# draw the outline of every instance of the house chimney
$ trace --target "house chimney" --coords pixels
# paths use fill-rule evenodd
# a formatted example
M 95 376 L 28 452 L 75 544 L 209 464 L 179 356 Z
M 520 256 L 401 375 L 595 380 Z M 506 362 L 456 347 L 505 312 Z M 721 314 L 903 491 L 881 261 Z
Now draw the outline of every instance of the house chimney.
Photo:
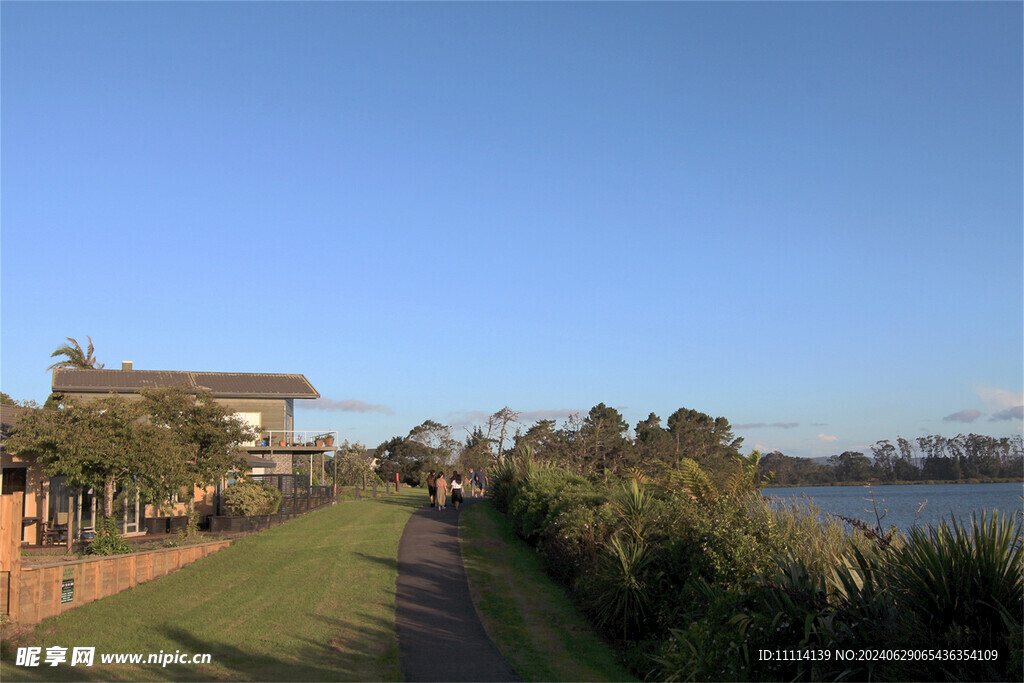
M 131 371 L 133 368 L 133 361 L 122 361 L 122 371 Z

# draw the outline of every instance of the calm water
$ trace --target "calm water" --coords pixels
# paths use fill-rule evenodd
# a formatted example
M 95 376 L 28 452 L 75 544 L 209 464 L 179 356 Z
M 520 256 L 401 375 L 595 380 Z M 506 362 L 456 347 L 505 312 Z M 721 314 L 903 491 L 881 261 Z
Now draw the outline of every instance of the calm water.
M 934 484 L 878 486 L 869 487 L 858 486 L 810 487 L 765 489 L 762 495 L 783 498 L 798 498 L 804 495 L 812 499 L 823 512 L 860 519 L 873 526 L 876 521 L 871 499 L 873 491 L 879 514 L 887 511 L 882 521 L 882 529 L 894 525 L 904 532 L 915 525 L 937 524 L 942 519 L 969 519 L 972 513 L 996 509 L 1009 514 L 1022 511 L 1021 496 L 1024 492 L 1022 483 L 997 483 L 992 484 Z

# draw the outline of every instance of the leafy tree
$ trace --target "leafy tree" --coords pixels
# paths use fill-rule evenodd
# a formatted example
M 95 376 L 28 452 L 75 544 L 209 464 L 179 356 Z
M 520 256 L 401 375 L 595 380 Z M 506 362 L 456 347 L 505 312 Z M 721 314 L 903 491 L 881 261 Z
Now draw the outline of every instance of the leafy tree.
M 487 439 L 493 441 L 497 446 L 497 451 L 496 456 L 500 461 L 503 457 L 506 440 L 510 436 L 509 431 L 512 424 L 518 424 L 520 413 L 506 406 L 490 416 L 487 423 Z
M 763 456 L 759 464 L 760 471 L 764 474 L 772 474 L 772 483 L 781 484 L 789 484 L 812 485 L 832 483 L 836 479 L 834 468 L 826 466 L 807 458 L 787 456 L 779 451 L 774 451 Z
M 674 459 L 674 443 L 671 434 L 661 426 L 661 418 L 652 412 L 646 419 L 638 422 L 635 428 L 637 457 L 642 467 L 650 470 L 659 471 L 664 470 Z
M 336 473 L 335 483 L 339 485 L 352 485 L 361 484 L 367 479 L 371 481 L 376 476 L 371 467 L 371 459 L 367 457 L 367 451 L 365 446 L 360 442 L 350 443 L 345 439 L 335 451 L 334 460 L 328 467 L 329 474 L 334 478 Z
M 835 467 L 837 481 L 857 482 L 870 480 L 872 473 L 871 461 L 863 453 L 847 451 L 839 455 L 833 455 L 828 460 L 829 464 Z
M 87 337 L 89 341 L 87 350 L 83 351 L 80 345 L 75 339 L 69 337 L 65 339 L 70 343 L 60 345 L 51 353 L 51 357 L 65 356 L 64 360 L 53 363 L 47 370 L 60 369 L 104 369 L 103 363 L 98 365 L 94 353 L 94 348 L 91 337 Z
M 875 473 L 882 479 L 889 481 L 895 479 L 896 471 L 896 465 L 899 460 L 896 446 L 895 446 L 887 440 L 881 440 L 871 447 L 873 455 Z
M 515 442 L 515 449 L 520 452 L 524 447 L 528 447 L 534 452 L 550 458 L 549 453 L 557 450 L 560 444 L 559 436 L 556 427 L 556 421 L 551 419 L 537 421 L 523 433 L 518 435 Z
M 714 467 L 716 461 L 728 461 L 731 457 L 739 455 L 739 447 L 744 439 L 735 437 L 727 419 L 723 417 L 713 418 L 707 414 L 691 409 L 681 408 L 669 417 L 667 424 L 669 432 L 675 442 L 675 456 L 676 460 L 684 456 L 689 457 L 700 463 L 706 463 Z
M 628 424 L 617 410 L 607 406 L 602 402 L 592 408 L 583 422 L 580 435 L 583 442 L 586 461 L 591 467 L 600 468 L 601 472 L 618 469 L 619 466 L 628 465 L 631 456 L 629 444 L 625 438 L 625 433 L 628 428 Z
M 34 411 L 22 417 L 10 437 L 9 448 L 18 453 L 35 456 L 49 476 L 65 476 L 70 486 L 103 490 L 103 514 L 108 517 L 113 514 L 115 491 L 119 485 L 128 496 L 138 492 L 148 500 L 163 501 L 180 489 L 184 468 L 177 443 L 168 437 L 167 431 L 144 420 L 144 412 L 141 403 L 128 401 L 120 396 L 114 395 L 88 404 L 68 401 L 62 409 L 54 411 Z
M 34 400 L 17 400 L 12 398 L 7 394 L 3 392 L 0 392 L 0 405 L 7 405 L 24 408 L 29 408 L 36 409 L 40 407 Z
M 431 458 L 443 464 L 451 462 L 457 443 L 451 434 L 451 428 L 432 420 L 427 420 L 410 430 L 407 440 L 421 444 L 428 449 Z
M 376 448 L 376 455 L 378 460 L 377 473 L 387 481 L 393 481 L 396 472 L 404 483 L 414 486 L 420 485 L 424 477 L 425 471 L 432 468 L 437 469 L 440 465 L 432 451 L 422 443 L 405 437 L 395 437 L 390 440 L 382 443 Z
M 494 459 L 491 450 L 491 441 L 487 439 L 481 427 L 477 426 L 469 433 L 463 446 L 459 458 L 458 467 L 463 471 L 484 469 L 490 465 Z
M 256 439 L 256 430 L 226 407 L 215 400 L 211 393 L 201 390 L 193 393 L 181 387 L 142 390 L 142 410 L 155 424 L 164 428 L 164 432 L 178 447 L 182 470 L 179 485 L 205 487 L 215 484 L 232 471 L 245 470 L 244 453 L 239 444 Z

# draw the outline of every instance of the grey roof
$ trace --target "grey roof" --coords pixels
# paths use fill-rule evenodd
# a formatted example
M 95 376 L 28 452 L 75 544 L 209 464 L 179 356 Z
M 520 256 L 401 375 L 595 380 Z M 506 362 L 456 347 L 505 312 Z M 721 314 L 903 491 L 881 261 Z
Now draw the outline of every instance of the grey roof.
M 98 370 L 58 369 L 53 372 L 52 391 L 63 393 L 139 393 L 143 388 L 181 386 L 189 390 L 205 388 L 218 398 L 280 398 L 315 399 L 321 396 L 302 374 L 232 373 L 136 370 Z
M 19 406 L 14 406 L 6 404 L 0 404 L 0 434 L 7 436 L 12 428 L 16 426 L 21 417 L 37 409 L 28 408 Z

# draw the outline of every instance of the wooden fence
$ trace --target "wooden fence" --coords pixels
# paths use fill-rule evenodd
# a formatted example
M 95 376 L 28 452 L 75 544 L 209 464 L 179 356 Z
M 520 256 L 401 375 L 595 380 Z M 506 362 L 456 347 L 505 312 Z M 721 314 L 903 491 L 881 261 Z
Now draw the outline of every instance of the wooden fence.
M 0 495 L 0 615 L 17 614 L 19 605 L 19 579 L 21 571 L 21 548 L 23 504 L 24 492 L 14 494 Z
M 170 548 L 131 554 L 92 558 L 25 568 L 21 563 L 21 494 L 0 496 L 0 612 L 20 623 L 35 623 L 73 608 L 123 591 L 150 580 L 165 575 L 228 546 L 233 541 L 225 540 L 176 548 Z

